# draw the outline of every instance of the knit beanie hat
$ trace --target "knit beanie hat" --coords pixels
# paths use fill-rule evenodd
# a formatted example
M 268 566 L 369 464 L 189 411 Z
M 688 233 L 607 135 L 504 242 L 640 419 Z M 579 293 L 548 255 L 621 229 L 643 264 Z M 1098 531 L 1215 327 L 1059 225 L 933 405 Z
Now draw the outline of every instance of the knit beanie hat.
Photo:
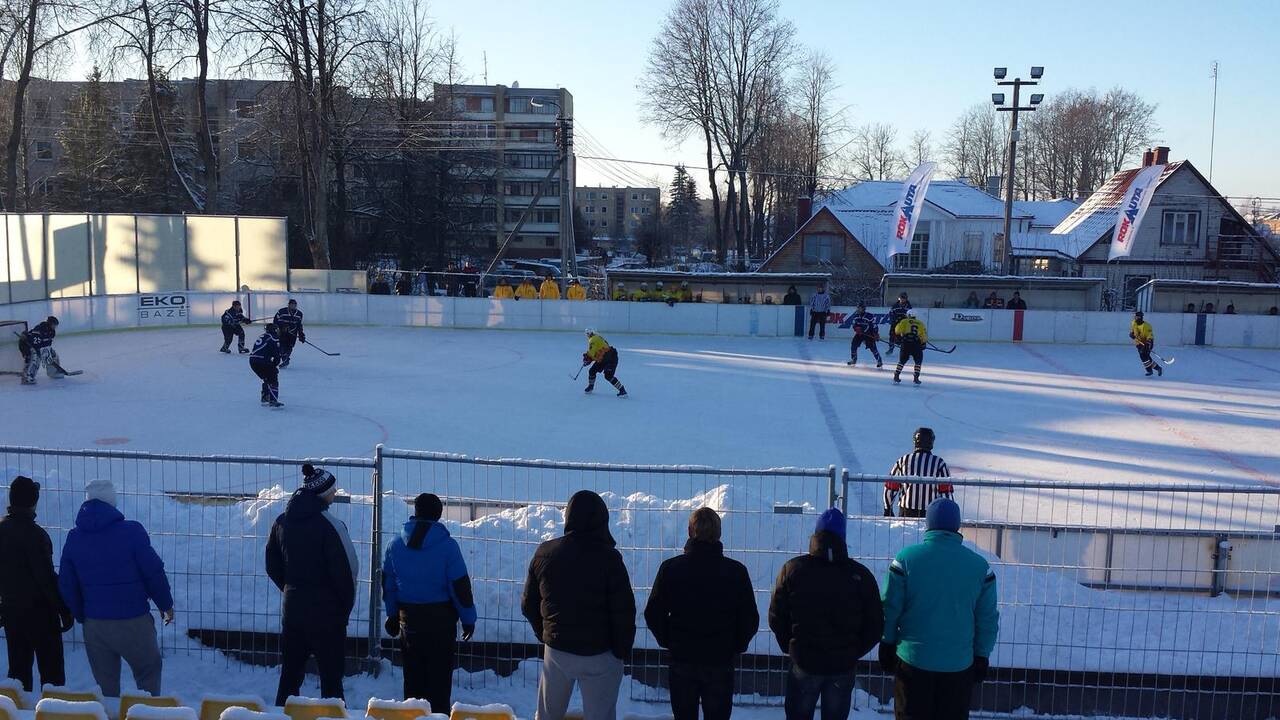
M 33 509 L 38 504 L 40 485 L 28 477 L 19 475 L 15 477 L 10 486 L 9 502 L 10 508 Z
M 416 497 L 414 505 L 415 510 L 414 515 L 417 520 L 439 521 L 443 513 L 443 505 L 441 500 L 437 495 L 430 493 L 422 493 Z
M 814 532 L 820 532 L 824 531 L 831 532 L 837 535 L 842 539 L 846 538 L 847 530 L 847 523 L 845 515 L 838 509 L 834 508 L 830 508 L 822 513 L 819 518 Z
M 86 500 L 98 500 L 114 507 L 117 501 L 116 491 L 113 484 L 110 480 L 102 479 L 96 479 L 91 481 L 87 484 L 85 489 L 86 495 Z
M 318 496 L 324 495 L 334 488 L 336 483 L 335 476 L 321 468 L 316 468 L 309 464 L 304 464 L 302 468 L 303 476 L 303 489 Z
M 958 504 L 952 500 L 944 497 L 940 497 L 934 500 L 928 507 L 926 511 L 926 530 L 946 530 L 954 532 L 959 532 L 961 525 L 961 513 Z

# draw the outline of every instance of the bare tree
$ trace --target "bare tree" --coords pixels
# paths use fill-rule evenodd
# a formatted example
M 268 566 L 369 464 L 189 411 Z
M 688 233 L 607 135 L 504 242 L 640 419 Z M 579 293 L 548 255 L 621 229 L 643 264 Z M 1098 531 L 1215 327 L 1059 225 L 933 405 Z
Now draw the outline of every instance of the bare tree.
M 834 106 L 834 94 L 839 86 L 834 82 L 835 65 L 829 56 L 819 51 L 813 51 L 808 56 L 799 74 L 796 108 L 803 141 L 801 170 L 805 184 L 801 191 L 808 197 L 815 197 L 820 183 L 820 177 L 827 174 L 839 153 L 845 149 L 850 129 L 845 119 L 845 108 Z
M 960 115 L 949 130 L 943 149 L 943 158 L 955 178 L 964 179 L 977 186 L 984 186 L 990 177 L 1002 174 L 1006 161 L 1008 133 L 1004 120 L 993 107 L 987 104 L 979 104 L 971 107 Z
M 852 158 L 853 169 L 857 176 L 867 180 L 889 180 L 897 177 L 902 169 L 904 162 L 896 148 L 898 130 L 890 125 L 882 123 L 868 123 L 859 127 L 855 135 Z
M 932 136 L 928 130 L 918 130 L 911 136 L 905 157 L 915 166 L 916 166 L 933 159 Z

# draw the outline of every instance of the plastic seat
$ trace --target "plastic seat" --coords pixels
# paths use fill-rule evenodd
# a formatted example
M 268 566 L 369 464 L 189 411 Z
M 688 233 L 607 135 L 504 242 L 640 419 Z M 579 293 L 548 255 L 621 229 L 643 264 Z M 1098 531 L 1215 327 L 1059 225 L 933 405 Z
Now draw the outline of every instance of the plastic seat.
M 199 714 L 199 720 L 219 720 L 225 711 L 232 708 L 242 708 L 253 712 L 262 713 L 266 708 L 266 703 L 261 697 L 247 695 L 243 696 L 220 696 L 210 695 L 203 698 L 200 705 Z
M 60 700 L 70 702 L 96 702 L 104 705 L 101 689 L 95 686 L 88 689 L 74 689 L 63 686 L 44 685 L 41 692 L 41 700 L 47 699 Z
M 370 698 L 365 715 L 372 720 L 415 720 L 432 715 L 432 709 L 428 700 L 412 699 L 403 701 L 385 700 Z
M 19 708 L 15 701 L 7 695 L 0 695 L 0 720 L 18 720 L 19 716 Z
M 12 680 L 2 680 L 0 683 L 0 696 L 9 699 L 19 710 L 24 709 L 25 702 L 24 693 L 22 686 L 19 682 Z
M 292 696 L 285 701 L 284 714 L 293 720 L 319 720 L 323 718 L 348 718 L 344 702 L 340 699 L 321 699 Z
M 218 720 L 289 720 L 289 716 L 278 713 L 271 713 L 256 711 L 237 705 L 233 705 L 226 708 L 220 716 Z
M 72 701 L 50 697 L 45 697 L 38 702 L 35 711 L 35 720 L 109 720 L 103 703 L 96 701 Z
M 127 693 L 121 693 L 118 718 L 122 720 L 128 718 L 130 709 L 136 705 L 142 705 L 154 707 L 171 708 L 181 706 L 181 702 L 175 697 L 169 696 L 154 696 L 144 693 Z
M 482 706 L 473 706 L 460 703 L 455 703 L 449 716 L 450 720 L 515 720 L 515 715 L 512 707 L 502 704 L 493 704 Z
M 183 706 L 150 705 L 139 703 L 135 703 L 129 707 L 128 715 L 121 718 L 121 720 L 197 720 L 197 715 L 194 709 Z

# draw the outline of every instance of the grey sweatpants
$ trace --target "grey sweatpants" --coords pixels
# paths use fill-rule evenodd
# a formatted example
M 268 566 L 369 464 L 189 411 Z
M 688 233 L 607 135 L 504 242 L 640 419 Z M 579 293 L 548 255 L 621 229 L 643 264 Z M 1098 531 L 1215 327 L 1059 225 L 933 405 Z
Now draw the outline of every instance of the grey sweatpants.
M 576 682 L 582 695 L 584 720 L 615 720 L 619 688 L 623 673 L 623 662 L 609 652 L 592 656 L 581 656 L 545 647 L 544 662 L 539 682 L 538 703 L 535 720 L 563 720 Z
M 106 697 L 120 697 L 121 659 L 127 662 L 133 674 L 137 688 L 157 697 L 161 692 L 162 661 L 153 617 L 149 613 L 132 619 L 118 620 L 85 619 L 83 630 L 87 656 L 94 679 Z

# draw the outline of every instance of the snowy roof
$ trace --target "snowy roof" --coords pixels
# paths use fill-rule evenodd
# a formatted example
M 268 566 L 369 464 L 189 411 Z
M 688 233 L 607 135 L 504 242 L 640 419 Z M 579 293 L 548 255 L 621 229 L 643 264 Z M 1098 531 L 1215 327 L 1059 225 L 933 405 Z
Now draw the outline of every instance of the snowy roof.
M 829 280 L 831 273 L 783 273 L 761 272 L 692 272 L 654 269 L 629 269 L 608 270 L 607 275 L 612 278 L 623 279 L 647 278 L 652 277 L 688 280 L 719 280 L 766 281 L 775 282 L 789 277 L 804 280 Z
M 1003 203 L 998 199 L 965 182 L 957 180 L 935 180 L 930 183 L 925 198 L 926 202 L 955 217 L 1002 219 L 1004 215 Z M 834 210 L 874 210 L 891 208 L 896 204 L 902 189 L 902 181 L 865 181 L 832 193 L 819 203 L 819 207 L 829 207 Z M 1015 217 L 1030 217 L 1019 211 L 1015 210 Z
M 1050 244 L 1051 248 L 1077 259 L 1114 227 L 1118 216 L 1118 209 L 1126 194 L 1127 190 L 1142 168 L 1121 170 L 1114 175 L 1056 226 L 1041 242 Z M 1174 173 L 1189 162 L 1184 160 L 1168 164 L 1156 184 L 1157 188 Z M 1018 245 L 1015 237 L 1014 246 Z
M 1063 198 L 1049 201 L 1014 201 L 1015 213 L 1032 217 L 1031 227 L 1055 227 L 1081 204 L 1069 199 Z
M 1280 291 L 1280 284 L 1274 283 L 1259 283 L 1232 281 L 1204 280 L 1157 279 L 1146 282 L 1142 287 L 1190 288 L 1197 287 L 1235 289 L 1253 289 L 1274 292 Z

